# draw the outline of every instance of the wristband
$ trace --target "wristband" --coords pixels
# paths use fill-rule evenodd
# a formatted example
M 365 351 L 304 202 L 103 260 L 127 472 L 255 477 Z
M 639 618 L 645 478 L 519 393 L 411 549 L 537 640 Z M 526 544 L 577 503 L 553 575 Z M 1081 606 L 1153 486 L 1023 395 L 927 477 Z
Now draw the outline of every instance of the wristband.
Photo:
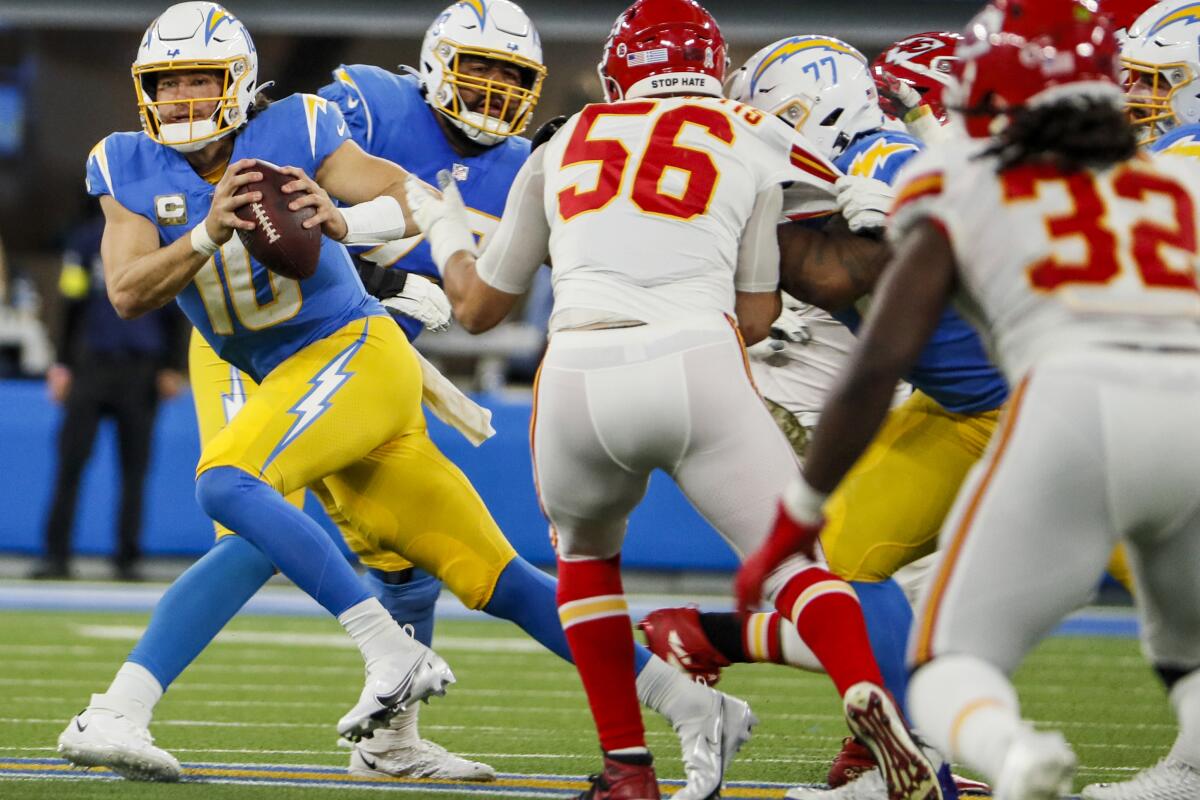
M 381 195 L 372 200 L 340 209 L 347 227 L 347 233 L 341 241 L 345 244 L 379 244 L 404 237 L 408 224 L 405 213 L 399 201 L 389 195 Z
M 221 248 L 209 235 L 206 228 L 206 224 L 203 220 L 190 231 L 190 242 L 192 247 L 195 252 L 207 258 L 211 257 Z

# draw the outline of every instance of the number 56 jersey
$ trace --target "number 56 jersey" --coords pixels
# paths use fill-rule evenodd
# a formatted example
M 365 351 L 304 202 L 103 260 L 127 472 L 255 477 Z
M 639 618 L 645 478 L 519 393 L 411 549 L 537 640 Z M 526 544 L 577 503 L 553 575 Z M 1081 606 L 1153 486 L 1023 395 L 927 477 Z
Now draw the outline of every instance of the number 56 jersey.
M 555 298 L 554 328 L 561 327 L 563 312 L 654 322 L 677 319 L 701 312 L 733 314 L 734 291 L 772 292 L 778 284 L 778 261 L 774 230 L 781 216 L 780 186 L 810 182 L 814 205 L 834 206 L 830 186 L 837 177 L 832 165 L 810 152 L 792 129 L 774 117 L 728 100 L 705 97 L 679 97 L 587 105 L 533 156 L 545 174 L 542 192 Z M 750 250 L 763 242 L 775 252 L 771 259 Z M 772 191 L 776 196 L 773 211 L 761 208 Z M 760 221 L 758 235 L 746 229 L 753 216 Z
M 187 317 L 222 358 L 250 375 L 257 382 L 290 355 L 361 317 L 386 314 L 377 301 L 367 295 L 343 245 L 323 236 L 318 267 L 310 278 L 298 281 L 278 276 L 253 259 L 235 235 L 205 264 L 177 299 Z M 142 132 L 112 133 L 93 148 L 87 161 L 87 188 L 93 196 L 110 195 L 126 209 L 149 220 L 157 229 L 162 247 L 186 235 L 207 216 L 215 187 L 197 173 L 183 155 L 150 139 Z M 252 157 L 283 166 L 297 166 L 313 177 L 325 159 L 348 139 L 345 123 L 336 105 L 314 95 L 293 95 L 270 105 L 237 131 L 230 162 Z
M 922 220 L 936 225 L 947 237 L 958 265 L 958 307 L 976 325 L 1011 385 L 1016 385 L 1033 363 L 1054 353 L 1103 344 L 1151 347 L 1200 348 L 1200 295 L 1197 291 L 1197 269 L 1200 264 L 1200 168 L 1189 158 L 1144 153 L 1108 169 L 1067 172 L 1048 164 L 1022 165 L 997 173 L 997 159 L 980 155 L 981 142 L 958 140 L 915 157 L 900 174 L 889 234 L 897 241 Z

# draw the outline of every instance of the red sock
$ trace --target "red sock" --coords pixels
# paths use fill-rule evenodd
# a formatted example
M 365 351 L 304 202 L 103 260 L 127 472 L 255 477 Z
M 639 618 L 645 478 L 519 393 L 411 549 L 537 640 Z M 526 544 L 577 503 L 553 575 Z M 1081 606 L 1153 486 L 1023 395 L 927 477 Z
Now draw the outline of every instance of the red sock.
M 620 577 L 619 556 L 604 560 L 558 560 L 557 603 L 566 638 L 586 693 L 604 751 L 645 746 L 644 728 L 637 697 L 632 627 Z
M 754 662 L 784 663 L 782 650 L 780 626 L 782 617 L 776 610 L 769 612 L 759 612 L 748 615 L 742 622 L 742 640 L 743 650 L 747 659 Z
M 776 597 L 776 609 L 794 623 L 801 637 L 813 652 L 835 684 L 840 695 L 857 682 L 868 681 L 883 686 L 883 680 L 870 645 L 866 626 L 857 597 L 849 584 L 819 566 L 813 565 L 792 577 Z

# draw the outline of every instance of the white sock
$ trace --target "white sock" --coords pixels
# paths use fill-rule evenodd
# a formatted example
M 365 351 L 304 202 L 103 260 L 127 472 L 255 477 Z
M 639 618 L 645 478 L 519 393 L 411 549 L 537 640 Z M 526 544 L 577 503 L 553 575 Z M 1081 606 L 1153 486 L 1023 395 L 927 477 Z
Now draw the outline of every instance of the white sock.
M 358 647 L 366 663 L 367 669 L 371 670 L 381 661 L 408 650 L 418 644 L 403 631 L 376 598 L 367 598 L 338 615 L 338 620 Z
M 824 673 L 824 668 L 813 652 L 802 640 L 795 625 L 781 615 L 780 636 L 780 644 L 781 654 L 785 663 L 791 666 L 811 672 Z
M 711 706 L 709 697 L 712 690 L 691 680 L 683 673 L 670 666 L 657 656 L 652 656 L 636 677 L 637 696 L 644 706 L 659 713 L 671 723 L 708 713 Z
M 650 751 L 645 747 L 630 747 L 610 751 L 606 751 L 606 755 L 611 756 L 635 756 L 648 755 Z
M 370 752 L 382 752 L 399 747 L 412 746 L 418 744 L 420 737 L 418 730 L 418 722 L 419 704 L 414 704 L 395 716 L 387 727 L 376 731 L 374 736 L 363 740 L 358 744 Z
M 1188 674 L 1172 687 L 1169 697 L 1176 714 L 1179 726 L 1179 733 L 1170 753 L 1171 757 L 1196 769 L 1200 769 L 1200 668 Z
M 908 705 L 915 727 L 934 745 L 952 760 L 962 762 L 980 771 L 993 781 L 998 777 L 1013 738 L 1022 730 L 1017 697 L 1011 682 L 994 666 L 978 658 L 964 655 L 938 657 L 918 670 L 909 683 Z
M 165 692 L 158 680 L 144 666 L 131 662 L 125 662 L 119 669 L 106 693 L 99 695 L 93 695 L 90 707 L 112 711 L 124 715 L 143 727 L 148 727 L 151 720 L 154 708 Z

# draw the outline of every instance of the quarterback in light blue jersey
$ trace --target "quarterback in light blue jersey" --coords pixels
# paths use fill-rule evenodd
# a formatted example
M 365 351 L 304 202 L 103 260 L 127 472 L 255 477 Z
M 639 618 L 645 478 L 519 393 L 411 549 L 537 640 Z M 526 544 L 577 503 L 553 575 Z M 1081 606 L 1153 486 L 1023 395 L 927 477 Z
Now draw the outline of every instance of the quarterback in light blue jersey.
M 156 608 L 146 633 L 105 693 L 99 694 L 59 737 L 59 751 L 76 765 L 109 767 L 131 779 L 176 780 L 182 772 L 174 756 L 153 745 L 148 728 L 154 706 L 170 684 L 278 567 L 340 618 L 368 660 L 368 684 L 358 704 L 339 724 L 339 733 L 353 741 L 352 772 L 491 781 L 492 768 L 459 758 L 417 736 L 414 698 L 444 691 L 450 670 L 424 645 L 440 580 L 468 606 L 514 622 L 557 655 L 571 658 L 556 609 L 555 583 L 515 553 L 466 479 L 430 442 L 421 410 L 422 366 L 400 328 L 366 292 L 345 246 L 415 241 L 405 206 L 391 194 L 408 174 L 402 166 L 364 151 L 352 136 L 407 124 L 356 114 L 349 97 L 293 96 L 268 105 L 257 96 L 257 54 L 242 23 L 210 1 L 172 5 L 148 30 L 133 69 L 144 132 L 111 135 L 89 155 L 88 180 L 107 213 L 104 257 L 111 295 L 120 312 L 132 315 L 177 297 L 203 336 L 218 392 L 196 387 L 204 445 L 198 472 L 197 498 L 220 525 L 218 543 L 172 585 Z M 462 161 L 464 181 L 490 186 L 487 170 L 506 168 L 530 146 L 519 140 L 541 81 L 540 57 L 504 60 L 537 35 L 522 11 L 506 0 L 473 0 L 450 6 L 426 37 L 445 69 L 421 80 L 429 105 L 407 105 L 411 116 L 445 115 L 456 133 L 438 132 Z M 288 166 L 299 206 L 312 205 L 326 235 L 315 275 L 298 282 L 267 271 L 242 246 L 232 230 L 251 227 L 234 216 L 236 206 L 259 199 L 254 191 L 234 198 L 235 189 L 256 179 L 251 157 Z M 689 782 L 681 797 L 705 798 L 719 786 L 725 763 L 723 710 L 730 698 L 690 682 L 642 648 L 636 655 L 639 698 L 668 719 L 681 737 Z M 280 494 L 314 490 L 369 571 L 369 593 L 319 526 Z M 492 185 L 478 202 L 493 209 L 500 189 Z M 459 429 L 477 438 L 483 434 L 466 415 Z M 396 620 L 412 624 L 417 641 L 402 634 Z M 515 84 L 507 82 L 508 64 L 516 64 Z M 364 270 L 373 283 L 391 277 Z
M 210 346 L 260 386 L 232 421 L 203 448 L 197 471 L 197 500 L 212 518 L 241 535 L 227 539 L 260 562 L 265 573 L 276 567 L 339 619 L 363 652 L 368 678 L 359 701 L 338 724 L 339 734 L 357 740 L 387 722 L 413 701 L 444 692 L 454 678 L 441 658 L 405 633 L 364 586 L 319 525 L 285 501 L 281 495 L 321 482 L 346 518 L 360 516 L 362 505 L 383 503 L 403 515 L 403 497 L 379 495 L 385 476 L 406 470 L 401 450 L 419 449 L 432 468 L 448 464 L 427 439 L 420 407 L 421 375 L 416 356 L 377 301 L 366 294 L 345 250 L 344 241 L 382 241 L 412 232 L 402 192 L 405 170 L 367 154 L 349 140 L 337 107 L 313 95 L 296 95 L 272 104 L 258 98 L 257 52 L 242 22 L 213 2 L 187 2 L 170 7 L 148 27 L 131 70 L 143 131 L 108 135 L 87 156 L 87 186 L 106 214 L 101 251 L 109 295 L 119 315 L 132 318 L 176 299 Z M 114 751 L 106 738 L 130 734 L 143 745 L 123 764 L 133 774 L 178 777 L 178 763 L 137 731 L 166 684 L 155 675 L 157 653 L 122 666 L 116 690 L 100 696 L 60 736 L 60 751 L 77 764 L 109 763 Z M 323 233 L 315 271 L 303 280 L 270 273 L 233 234 L 258 227 L 236 215 L 239 209 L 262 200 L 263 162 L 282 165 L 292 210 L 312 209 L 303 226 Z M 422 533 L 410 524 L 371 527 L 389 549 L 399 549 L 402 539 Z M 171 626 L 171 603 L 200 601 L 181 579 L 177 594 L 157 609 Z M 422 475 L 405 475 L 434 491 L 441 489 Z M 337 210 L 330 194 L 347 206 Z

